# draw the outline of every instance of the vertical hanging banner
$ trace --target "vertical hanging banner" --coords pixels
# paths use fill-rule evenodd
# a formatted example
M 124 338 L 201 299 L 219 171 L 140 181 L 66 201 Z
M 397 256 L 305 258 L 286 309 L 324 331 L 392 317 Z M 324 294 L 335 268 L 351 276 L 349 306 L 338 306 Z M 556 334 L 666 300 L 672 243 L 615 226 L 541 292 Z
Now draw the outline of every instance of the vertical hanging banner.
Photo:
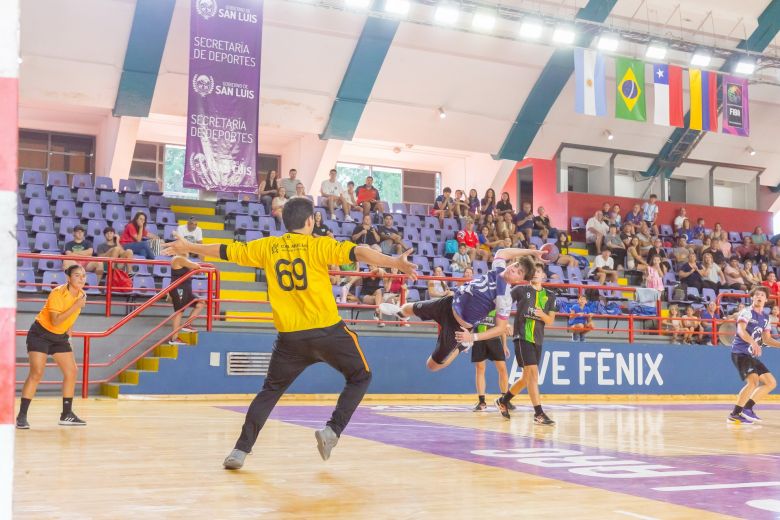
M 682 76 L 682 69 L 673 65 L 659 64 L 653 65 L 654 103 L 654 124 L 684 128 Z
M 644 62 L 625 58 L 616 58 L 616 81 L 617 85 L 616 100 L 616 110 L 615 114 L 617 118 L 639 121 L 646 121 L 645 84 Z
M 606 116 L 606 86 L 604 64 L 604 57 L 599 53 L 588 49 L 574 48 L 576 87 L 575 109 L 577 113 L 596 116 Z
M 248 192 L 257 190 L 256 166 L 259 100 L 259 86 L 263 0 L 191 0 L 189 84 L 185 170 L 183 182 L 185 187 L 224 191 Z
M 746 137 L 749 136 L 750 131 L 749 124 L 749 107 L 748 82 L 746 78 L 740 78 L 726 75 L 722 78 L 723 86 L 723 117 L 722 124 L 724 133 Z
M 690 122 L 689 127 L 695 130 L 716 132 L 718 127 L 717 121 L 718 117 L 717 76 L 715 72 L 704 71 L 697 69 L 689 69 L 690 105 Z

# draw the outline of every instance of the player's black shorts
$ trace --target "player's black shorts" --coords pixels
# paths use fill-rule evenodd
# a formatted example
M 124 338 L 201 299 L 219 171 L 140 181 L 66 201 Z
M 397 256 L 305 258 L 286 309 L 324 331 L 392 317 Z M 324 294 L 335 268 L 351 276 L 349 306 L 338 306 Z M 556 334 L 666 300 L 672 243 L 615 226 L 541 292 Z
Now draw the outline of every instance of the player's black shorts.
M 175 311 L 179 311 L 189 303 L 196 299 L 192 290 L 191 279 L 184 282 L 170 293 L 173 305 Z
M 413 307 L 413 311 L 416 316 L 423 320 L 432 320 L 440 325 L 440 329 L 436 346 L 430 357 L 438 364 L 443 364 L 450 353 L 459 345 L 455 337 L 455 332 L 461 330 L 462 326 L 455 318 L 452 309 L 453 296 L 446 296 L 438 299 L 428 300 L 414 303 Z
M 37 320 L 33 322 L 28 333 L 26 343 L 28 352 L 39 352 L 48 355 L 52 355 L 62 353 L 72 352 L 72 348 L 69 342 L 69 338 L 67 334 L 56 334 L 45 329 Z
M 770 373 L 769 369 L 758 359 L 746 354 L 732 353 L 732 361 L 738 372 L 742 380 L 745 380 L 749 374 L 754 373 L 760 376 L 767 373 Z
M 492 338 L 484 341 L 475 341 L 471 351 L 471 362 L 475 363 L 487 360 L 496 361 L 502 361 L 505 359 L 502 342 L 500 338 Z
M 516 360 L 520 366 L 539 365 L 541 360 L 541 356 L 542 346 L 516 338 L 514 340 Z

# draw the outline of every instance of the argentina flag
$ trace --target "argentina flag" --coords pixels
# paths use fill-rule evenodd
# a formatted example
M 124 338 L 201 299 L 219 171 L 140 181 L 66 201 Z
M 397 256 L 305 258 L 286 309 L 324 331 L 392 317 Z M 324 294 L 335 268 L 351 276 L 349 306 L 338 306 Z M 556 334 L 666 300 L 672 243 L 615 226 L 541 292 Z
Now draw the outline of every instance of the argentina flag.
M 604 59 L 601 54 L 592 50 L 578 48 L 574 50 L 575 66 L 576 99 L 575 106 L 576 112 L 584 115 L 606 116 L 606 95 Z

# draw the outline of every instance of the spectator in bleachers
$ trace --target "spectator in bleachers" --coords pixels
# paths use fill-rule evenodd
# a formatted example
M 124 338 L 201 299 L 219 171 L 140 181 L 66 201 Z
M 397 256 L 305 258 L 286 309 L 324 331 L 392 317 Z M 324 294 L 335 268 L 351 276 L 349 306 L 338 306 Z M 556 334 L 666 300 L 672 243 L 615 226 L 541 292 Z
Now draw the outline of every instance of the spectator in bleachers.
M 571 244 L 568 233 L 562 233 L 564 232 L 558 234 L 555 244 L 558 249 L 559 253 L 563 255 L 569 255 L 569 249 L 571 246 Z
M 604 236 L 603 240 L 602 247 L 609 249 L 616 265 L 625 265 L 626 255 L 626 246 L 617 231 L 618 228 L 614 225 L 610 225 L 608 233 Z
M 662 240 L 657 237 L 653 239 L 653 243 L 651 247 L 647 252 L 647 258 L 651 259 L 655 256 L 659 257 L 660 266 L 662 270 L 662 276 L 666 274 L 671 268 L 671 264 L 668 259 L 666 252 L 662 245 Z M 648 262 L 652 265 L 651 261 Z
M 387 277 L 385 283 L 385 290 L 383 294 L 383 301 L 388 303 L 399 304 L 401 291 L 408 289 L 405 283 L 403 277 Z M 398 274 L 399 272 L 397 268 L 391 268 L 390 273 L 393 274 Z M 402 319 L 402 321 L 408 321 L 408 319 Z M 407 324 L 403 326 L 409 326 Z
M 717 303 L 713 300 L 708 302 L 706 307 L 702 311 L 700 316 L 702 320 L 701 325 L 705 334 L 707 334 L 704 339 L 704 343 L 710 342 L 714 341 L 711 335 L 713 327 L 717 327 L 717 323 L 712 320 L 723 320 L 723 312 L 717 307 Z
M 724 285 L 726 288 L 744 291 L 748 290 L 747 284 L 741 273 L 741 270 L 739 265 L 739 261 L 737 257 L 731 257 L 727 265 L 723 269 L 723 273 L 725 280 Z
M 361 277 L 361 294 L 360 298 L 362 303 L 369 305 L 380 305 L 383 301 L 382 283 L 385 273 L 384 269 L 378 266 L 368 265 L 368 272 L 373 276 Z M 378 307 L 374 312 L 374 319 L 379 327 L 384 327 L 385 323 L 381 321 L 381 317 Z
M 608 225 L 610 225 L 611 221 L 610 220 L 611 204 L 608 202 L 604 202 L 601 209 L 602 215 L 602 220 Z
M 466 243 L 459 243 L 458 252 L 452 256 L 451 270 L 454 274 L 459 273 L 465 273 L 466 268 L 471 268 L 472 262 L 472 257 L 468 253 Z
M 651 194 L 647 202 L 644 203 L 642 207 L 643 215 L 642 220 L 646 223 L 648 227 L 654 234 L 658 234 L 658 228 L 656 224 L 658 214 L 657 197 L 655 194 Z
M 457 189 L 453 198 L 453 213 L 456 218 L 464 218 L 468 217 L 469 211 L 469 204 L 465 199 L 463 190 Z
M 479 246 L 479 238 L 474 229 L 474 221 L 470 219 L 467 219 L 463 229 L 460 230 L 456 235 L 456 239 L 459 245 L 463 245 L 466 247 L 466 251 L 472 263 L 478 252 L 477 250 Z
M 682 221 L 682 225 L 677 231 L 677 236 L 680 237 L 684 236 L 689 244 L 694 238 L 694 233 L 690 226 L 690 222 L 687 218 Z
M 366 179 L 365 184 L 357 188 L 356 193 L 358 205 L 362 206 L 364 215 L 369 215 L 371 211 L 381 213 L 385 211 L 385 207 L 383 202 L 381 202 L 381 197 L 379 192 L 373 184 L 373 177 L 369 175 Z
M 555 239 L 559 231 L 551 225 L 551 220 L 544 207 L 540 206 L 537 210 L 537 215 L 533 218 L 534 228 L 534 234 L 537 234 L 545 243 L 549 237 L 550 238 Z
M 496 215 L 501 221 L 505 215 L 514 216 L 514 212 L 513 207 L 510 200 L 510 196 L 508 192 L 503 192 L 500 199 L 496 205 Z
M 258 195 L 261 203 L 264 207 L 266 215 L 270 215 L 272 200 L 277 196 L 278 188 L 278 174 L 276 170 L 271 170 L 266 176 L 264 181 L 258 186 Z
M 713 240 L 718 239 L 721 243 L 724 242 L 728 243 L 728 234 L 724 229 L 723 231 L 722 225 L 718 222 L 716 222 L 710 236 Z M 723 254 L 728 256 L 728 252 L 724 251 L 723 250 Z
M 483 221 L 488 215 L 493 216 L 495 212 L 496 204 L 496 200 L 495 191 L 491 188 L 486 190 L 485 195 L 480 202 L 480 214 Z
M 594 214 L 586 223 L 586 242 L 590 244 L 594 244 L 596 253 L 597 255 L 601 253 L 603 249 L 603 244 L 604 238 L 609 231 L 609 227 L 603 220 L 603 211 L 597 210 Z
M 130 250 L 136 255 L 143 256 L 147 259 L 152 260 L 155 258 L 149 243 L 150 239 L 158 239 L 158 237 L 152 233 L 148 232 L 146 228 L 147 220 L 146 214 L 142 212 L 137 212 L 131 221 L 125 227 L 122 235 L 120 238 L 120 242 L 123 247 Z
M 571 307 L 570 312 L 572 316 L 568 320 L 568 327 L 572 334 L 572 341 L 584 342 L 586 334 L 593 330 L 593 322 L 592 313 L 586 313 L 587 298 L 584 294 L 580 294 L 577 299 L 577 303 Z
M 755 252 L 755 248 L 752 241 L 752 238 L 749 236 L 744 238 L 742 244 L 735 249 L 735 254 L 740 257 L 743 261 L 749 258 L 753 258 Z
M 475 220 L 479 219 L 480 215 L 480 201 L 477 190 L 472 188 L 469 192 L 469 195 L 467 200 L 468 208 L 468 214 L 469 218 Z
M 173 290 L 170 293 L 175 313 L 173 315 L 171 322 L 173 333 L 171 339 L 171 343 L 184 344 L 178 340 L 179 332 L 195 332 L 195 329 L 190 326 L 180 328 L 183 312 L 178 312 L 193 301 L 194 303 L 190 307 L 190 319 L 196 318 L 202 311 L 205 305 L 193 292 L 192 285 L 192 278 L 189 277 Z M 174 256 L 171 260 L 171 283 L 175 282 L 191 271 L 200 268 L 199 264 L 193 262 L 183 256 Z
M 773 336 L 777 336 L 780 332 L 778 328 L 780 325 L 780 307 L 776 304 L 772 306 L 769 318 L 770 332 Z
M 661 258 L 657 255 L 652 255 L 646 268 L 645 287 L 650 289 L 654 289 L 659 292 L 659 295 L 663 293 L 664 289 L 664 285 L 663 281 L 664 271 L 661 262 Z
M 780 263 L 780 246 L 774 245 L 769 249 L 769 253 L 770 265 L 777 267 Z
M 510 213 L 504 213 L 502 217 L 500 217 L 496 225 L 496 229 L 498 237 L 502 239 L 509 239 L 513 241 L 515 240 L 516 231 L 515 230 L 515 226 L 513 221 L 514 217 L 514 213 L 508 212 Z
M 73 229 L 73 240 L 65 243 L 63 255 L 84 258 L 88 258 L 93 256 L 93 245 L 91 241 L 85 239 L 85 229 L 80 225 L 76 225 Z M 95 272 L 99 280 L 103 274 L 103 263 L 94 261 L 79 261 L 67 259 L 63 261 L 62 267 L 65 270 L 74 265 L 80 265 L 88 272 Z
M 638 237 L 634 236 L 626 250 L 626 258 L 625 267 L 629 270 L 636 270 L 644 272 L 647 270 L 648 265 L 640 252 L 640 243 Z
M 614 262 L 609 249 L 604 248 L 599 255 L 595 257 L 590 273 L 590 277 L 596 280 L 599 284 L 603 284 L 607 281 L 616 283 L 618 280 L 618 272 L 615 267 Z
M 297 179 L 297 169 L 290 169 L 288 178 L 281 179 L 279 184 L 279 188 L 283 187 L 285 191 L 284 195 L 286 199 L 290 199 L 296 191 L 296 187 L 299 182 Z M 277 191 L 277 198 L 279 195 Z
M 347 190 L 343 195 L 345 202 L 349 205 L 351 209 L 357 206 L 357 201 L 355 191 L 355 185 L 353 181 L 348 181 L 347 186 Z M 350 216 L 349 222 L 354 221 Z
M 495 216 L 491 214 L 484 217 L 480 225 L 485 226 L 489 229 L 489 236 L 497 236 L 497 229 Z
M 495 232 L 491 232 L 491 228 L 488 226 L 483 226 L 479 233 L 477 235 L 479 242 L 478 253 L 482 255 L 490 255 L 494 248 L 502 244 L 503 244 L 503 239 L 498 236 Z
M 753 256 L 753 261 L 759 264 L 765 263 L 769 266 L 771 259 L 770 246 L 770 242 L 766 242 L 759 245 L 756 251 Z
M 316 211 L 314 214 L 314 225 L 312 233 L 312 236 L 316 237 L 327 236 L 333 238 L 334 236 L 332 232 L 328 226 L 324 223 L 322 213 L 321 211 Z
M 669 317 L 664 327 L 671 333 L 673 344 L 680 344 L 684 337 L 686 330 L 683 326 L 681 316 L 680 318 L 679 305 L 673 304 L 668 307 Z
M 682 229 L 683 222 L 688 219 L 687 215 L 687 211 L 685 207 L 681 207 L 678 214 L 675 218 L 673 222 L 674 232 L 677 233 Z
M 720 241 L 716 239 L 711 239 L 708 247 L 704 247 L 702 250 L 702 254 L 707 253 L 711 254 L 713 259 L 714 263 L 722 267 L 726 263 L 725 257 L 720 247 Z
M 622 224 L 621 209 L 619 204 L 614 204 L 612 208 L 609 213 L 609 221 L 611 225 L 615 225 L 619 230 Z
M 298 182 L 296 185 L 296 189 L 295 194 L 296 197 L 306 197 L 310 198 L 305 192 L 305 187 L 302 182 Z
M 288 200 L 286 187 L 283 185 L 278 188 L 277 192 L 277 196 L 273 198 L 271 206 L 271 215 L 276 219 L 277 223 L 281 221 L 282 216 L 283 208 L 287 201 Z
M 688 262 L 687 262 L 678 266 L 678 277 L 685 288 L 696 288 L 700 294 L 704 286 L 704 277 L 706 273 L 703 269 L 701 265 L 697 262 L 697 258 L 695 252 L 689 252 Z
M 384 215 L 383 221 L 383 225 L 378 227 L 378 232 L 381 239 L 380 246 L 383 253 L 390 255 L 403 253 L 407 248 L 403 242 L 401 233 L 397 227 L 395 226 L 392 214 L 388 213 Z
M 514 223 L 516 227 L 516 233 L 522 233 L 525 237 L 526 242 L 531 238 L 534 225 L 533 222 L 534 217 L 531 202 L 523 202 L 521 205 L 521 209 L 514 218 Z
M 762 282 L 762 278 L 753 270 L 753 263 L 751 259 L 746 259 L 744 262 L 743 267 L 740 271 L 741 276 L 745 282 L 747 290 L 750 291 L 754 287 Z
M 632 211 L 627 214 L 623 222 L 629 223 L 633 225 L 638 225 L 643 219 L 643 215 L 640 204 L 634 204 Z
M 177 228 L 176 233 L 181 237 L 190 242 L 199 244 L 203 243 L 203 230 L 198 225 L 198 220 L 193 216 L 188 219 L 187 224 L 179 225 Z M 193 253 L 192 257 L 197 258 L 201 258 Z
M 702 339 L 702 334 L 704 330 L 698 316 L 696 314 L 693 306 L 687 306 L 682 321 L 683 328 L 686 330 L 685 339 L 684 341 L 686 344 L 701 343 Z
M 677 238 L 677 243 L 676 247 L 672 249 L 672 254 L 675 260 L 679 264 L 683 264 L 688 262 L 691 252 L 691 248 L 688 246 L 686 236 L 682 236 Z
M 698 218 L 697 223 L 692 230 L 694 238 L 702 240 L 707 236 L 705 218 Z
M 757 226 L 754 230 L 751 236 L 752 242 L 757 245 L 760 245 L 769 240 L 766 234 L 762 230 L 761 226 Z
M 133 252 L 130 250 L 124 249 L 120 243 L 113 227 L 104 227 L 103 234 L 106 241 L 97 246 L 97 256 L 101 257 L 131 259 L 133 258 Z M 128 271 L 129 269 L 129 265 L 125 263 L 119 263 L 116 267 Z
M 447 296 L 451 296 L 454 294 L 445 281 L 441 280 L 428 280 L 427 285 L 429 299 L 439 298 Z M 444 273 L 441 266 L 436 266 L 433 271 L 433 276 L 440 277 L 444 277 Z
M 431 211 L 431 215 L 437 217 L 442 224 L 444 219 L 453 217 L 454 201 L 451 195 L 451 188 L 445 187 L 443 190 L 442 194 L 436 197 Z
M 651 246 L 653 237 L 658 236 L 658 233 L 654 232 L 652 228 L 649 228 L 647 224 L 643 221 L 644 222 L 640 222 L 638 229 L 635 229 L 635 236 L 640 240 L 640 245 L 643 249 Z
M 354 243 L 360 245 L 367 245 L 376 250 L 381 252 L 382 250 L 380 245 L 381 237 L 377 229 L 372 224 L 372 219 L 371 215 L 364 215 L 362 222 L 358 225 L 356 225 L 352 233 L 351 240 Z
M 711 288 L 717 292 L 718 292 L 723 284 L 725 284 L 725 276 L 720 266 L 714 262 L 712 253 L 706 252 L 702 256 L 702 269 L 703 287 Z
M 344 196 L 344 190 L 342 186 L 337 180 L 337 170 L 332 168 L 329 172 L 329 178 L 325 180 L 321 183 L 321 194 L 325 199 L 325 203 L 329 213 L 331 220 L 336 220 L 335 210 L 337 205 L 341 205 L 347 222 L 354 222 L 350 215 L 351 205 Z
M 769 268 L 767 262 L 758 262 L 758 276 L 764 281 L 768 280 L 768 276 L 773 273 Z M 756 263 L 755 261 L 754 259 L 754 263 Z

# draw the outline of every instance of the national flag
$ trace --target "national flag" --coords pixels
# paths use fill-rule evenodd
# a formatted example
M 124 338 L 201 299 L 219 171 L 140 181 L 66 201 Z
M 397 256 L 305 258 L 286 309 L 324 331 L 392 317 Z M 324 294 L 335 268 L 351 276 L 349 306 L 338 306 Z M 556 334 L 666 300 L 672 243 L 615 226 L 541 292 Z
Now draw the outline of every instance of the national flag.
M 660 64 L 653 66 L 654 100 L 655 98 L 654 113 L 654 124 L 666 126 L 684 127 L 683 104 L 682 73 L 682 68 L 671 65 Z
M 596 51 L 580 48 L 576 48 L 574 56 L 575 60 L 576 92 L 575 109 L 577 113 L 588 115 L 606 116 L 606 86 L 604 64 L 604 57 Z
M 615 58 L 617 83 L 616 104 L 616 111 L 615 116 L 619 118 L 640 121 L 646 121 L 646 115 L 644 71 L 644 63 L 638 60 L 634 60 L 625 58 Z
M 718 131 L 718 125 L 717 74 L 713 72 L 704 71 L 697 69 L 689 69 L 690 97 L 690 121 L 689 128 L 702 131 Z

